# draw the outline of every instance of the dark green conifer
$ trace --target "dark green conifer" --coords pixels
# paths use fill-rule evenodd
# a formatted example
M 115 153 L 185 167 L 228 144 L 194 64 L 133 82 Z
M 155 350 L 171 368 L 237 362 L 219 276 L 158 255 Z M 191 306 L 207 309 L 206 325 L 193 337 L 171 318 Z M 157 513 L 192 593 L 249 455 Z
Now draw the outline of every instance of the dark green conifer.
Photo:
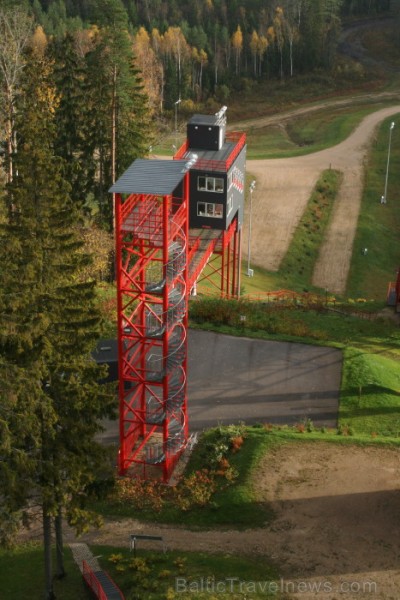
M 2 523 L 9 527 L 17 522 L 33 500 L 41 507 L 43 516 L 46 586 L 46 599 L 53 599 L 50 542 L 50 525 L 54 517 L 60 525 L 61 513 L 80 531 L 91 521 L 90 513 L 84 508 L 87 491 L 105 461 L 105 451 L 93 438 L 100 429 L 100 419 L 110 412 L 110 397 L 98 383 L 99 370 L 91 357 L 99 332 L 99 317 L 95 303 L 94 282 L 83 281 L 79 273 L 89 259 L 82 250 L 82 242 L 78 238 L 79 212 L 70 197 L 70 187 L 63 177 L 63 161 L 56 155 L 54 146 L 56 135 L 54 116 L 58 107 L 58 97 L 53 83 L 51 66 L 43 57 L 30 53 L 18 106 L 17 130 L 18 134 L 18 152 L 15 157 L 16 175 L 9 189 L 12 209 L 8 222 L 2 225 L 0 232 L 0 351 L 0 389 L 6 400 L 0 411 L 0 452 L 2 456 L 0 472 L 0 485 L 3 501 L 9 513 L 0 516 Z M 58 565 L 58 573 L 63 574 L 63 564 Z

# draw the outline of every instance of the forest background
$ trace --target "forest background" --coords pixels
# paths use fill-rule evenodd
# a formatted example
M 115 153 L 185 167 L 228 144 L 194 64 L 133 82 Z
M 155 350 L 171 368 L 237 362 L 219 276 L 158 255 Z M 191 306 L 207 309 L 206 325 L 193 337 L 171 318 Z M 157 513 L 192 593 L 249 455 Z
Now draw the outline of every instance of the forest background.
M 16 151 L 15 117 L 19 83 L 27 58 L 22 51 L 31 33 L 36 47 L 40 47 L 51 65 L 57 98 L 55 117 L 58 133 L 54 151 L 65 160 L 66 179 L 71 183 L 71 194 L 95 229 L 85 232 L 89 251 L 93 246 L 110 250 L 113 241 L 103 233 L 112 231 L 112 207 L 108 188 L 135 158 L 149 154 L 168 129 L 176 128 L 176 119 L 184 119 L 195 112 L 215 112 L 223 104 L 233 105 L 242 94 L 268 95 L 268 89 L 301 79 L 304 87 L 310 77 L 323 89 L 349 88 L 364 78 L 363 73 L 336 58 L 336 50 L 343 20 L 387 14 L 391 9 L 391 0 L 228 0 L 169 0 L 22 0 L 18 3 L 2 0 L 0 4 L 1 58 L 0 137 L 4 171 L 2 180 L 11 182 L 13 155 Z M 106 252 L 98 258 L 97 276 L 103 276 L 107 269 Z M 11 13 L 17 26 L 9 23 Z M 392 43 L 400 44 L 398 37 Z

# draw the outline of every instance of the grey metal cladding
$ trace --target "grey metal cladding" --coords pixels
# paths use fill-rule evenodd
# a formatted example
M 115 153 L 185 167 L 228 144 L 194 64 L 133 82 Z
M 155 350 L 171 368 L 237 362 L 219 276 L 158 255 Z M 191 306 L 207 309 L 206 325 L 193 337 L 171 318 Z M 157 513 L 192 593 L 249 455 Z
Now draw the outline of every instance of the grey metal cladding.
M 153 160 L 143 159 L 136 159 L 113 185 L 108 192 L 115 193 L 132 194 L 171 195 L 184 178 L 188 159 L 182 160 L 167 160 L 157 159 Z

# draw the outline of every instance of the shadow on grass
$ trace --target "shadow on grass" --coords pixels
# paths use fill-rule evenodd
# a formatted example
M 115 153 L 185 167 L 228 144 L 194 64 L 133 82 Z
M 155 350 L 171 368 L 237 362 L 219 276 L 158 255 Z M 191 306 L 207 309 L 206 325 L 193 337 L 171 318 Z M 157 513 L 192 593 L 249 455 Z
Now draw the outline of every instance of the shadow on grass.
M 394 389 L 379 385 L 375 384 L 365 384 L 367 385 L 356 386 L 346 389 L 342 391 L 343 396 L 352 397 L 358 396 L 357 397 L 369 395 L 387 395 L 400 397 L 400 391 Z M 399 412 L 400 408 L 399 405 L 396 410 Z

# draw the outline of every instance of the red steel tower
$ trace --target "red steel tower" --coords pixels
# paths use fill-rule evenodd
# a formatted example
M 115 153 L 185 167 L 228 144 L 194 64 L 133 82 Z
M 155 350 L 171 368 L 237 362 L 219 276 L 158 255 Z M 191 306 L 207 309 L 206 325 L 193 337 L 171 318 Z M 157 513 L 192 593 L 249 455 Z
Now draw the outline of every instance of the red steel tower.
M 188 441 L 187 380 L 187 318 L 189 294 L 202 275 L 207 264 L 211 265 L 210 274 L 217 275 L 221 296 L 238 295 L 240 264 L 240 232 L 243 216 L 245 145 L 245 134 L 225 134 L 224 110 L 214 117 L 195 116 L 188 126 L 188 141 L 173 160 L 136 160 L 109 190 L 115 195 L 117 300 L 118 304 L 118 357 L 120 434 L 119 473 L 147 478 L 161 475 L 166 482 Z
M 120 434 L 119 472 L 150 477 L 151 466 L 162 470 L 163 479 L 168 480 L 175 464 L 186 444 L 188 434 L 186 365 L 187 361 L 188 235 L 188 161 L 158 161 L 136 160 L 110 190 L 115 193 L 116 225 L 116 259 L 118 294 L 118 323 Z

